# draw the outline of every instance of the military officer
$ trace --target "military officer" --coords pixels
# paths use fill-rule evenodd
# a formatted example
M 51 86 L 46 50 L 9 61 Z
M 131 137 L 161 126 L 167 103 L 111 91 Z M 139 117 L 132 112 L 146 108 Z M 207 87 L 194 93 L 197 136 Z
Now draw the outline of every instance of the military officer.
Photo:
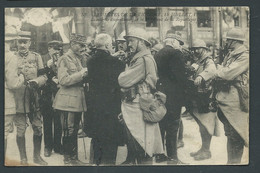
M 6 154 L 7 145 L 7 141 L 9 132 L 12 127 L 13 121 L 17 126 L 18 122 L 16 120 L 16 106 L 14 96 L 14 89 L 17 89 L 23 86 L 24 82 L 24 76 L 21 74 L 18 75 L 18 69 L 17 58 L 14 54 L 14 53 L 10 51 L 11 44 L 17 39 L 17 33 L 14 27 L 6 26 L 5 31 L 6 31 L 5 36 L 5 152 Z
M 218 83 L 216 87 L 217 90 L 216 99 L 218 103 L 218 116 L 221 121 L 224 125 L 225 134 L 227 137 L 227 144 L 228 164 L 240 164 L 242 155 L 243 154 L 244 146 L 248 146 L 249 140 L 249 114 L 248 112 L 249 102 L 249 53 L 244 44 L 245 40 L 246 41 L 244 33 L 240 28 L 233 28 L 227 32 L 226 37 L 226 47 L 229 52 L 225 58 L 222 64 L 218 66 L 215 76 L 217 79 Z
M 52 150 L 57 153 L 61 153 L 62 152 L 61 147 L 61 133 L 62 135 L 60 116 L 59 116 L 57 111 L 54 111 L 52 107 L 52 103 L 58 89 L 57 84 L 58 86 L 57 71 L 57 62 L 62 53 L 62 42 L 60 41 L 55 40 L 48 42 L 48 52 L 47 54 L 42 56 L 44 68 L 47 75 L 48 79 L 46 83 L 41 89 L 41 93 L 40 104 L 41 112 L 43 116 L 44 136 L 44 142 L 45 146 L 44 151 L 44 156 L 46 157 L 50 157 Z
M 42 134 L 42 124 L 41 115 L 39 111 L 38 96 L 38 87 L 44 85 L 47 79 L 46 76 L 39 73 L 39 70 L 43 69 L 43 65 L 41 56 L 37 53 L 28 50 L 31 44 L 31 33 L 27 31 L 21 31 L 19 34 L 19 38 L 17 42 L 18 50 L 15 54 L 18 60 L 18 74 L 23 74 L 25 78 L 26 84 L 20 88 L 15 91 L 16 109 L 17 122 L 19 122 L 17 126 L 17 138 L 16 138 L 20 154 L 21 162 L 23 164 L 27 164 L 27 159 L 25 143 L 25 135 L 27 119 L 27 114 L 29 118 L 32 125 L 33 131 L 33 145 L 34 143 L 33 159 L 34 163 L 42 165 L 47 165 L 47 162 L 44 161 L 40 155 L 41 148 Z
M 80 35 L 76 34 L 71 34 L 70 39 L 70 48 L 67 53 L 60 57 L 57 63 L 58 71 L 58 80 L 60 87 L 55 97 L 53 104 L 53 108 L 60 111 L 63 135 L 62 133 L 62 141 L 64 152 L 64 165 L 79 165 L 84 164 L 78 160 L 78 151 L 77 136 L 79 128 L 79 124 L 81 119 L 82 112 L 86 112 L 87 108 L 86 107 L 85 97 L 83 85 L 83 80 L 87 75 L 87 68 L 83 68 L 80 60 L 85 50 L 86 40 L 85 36 Z

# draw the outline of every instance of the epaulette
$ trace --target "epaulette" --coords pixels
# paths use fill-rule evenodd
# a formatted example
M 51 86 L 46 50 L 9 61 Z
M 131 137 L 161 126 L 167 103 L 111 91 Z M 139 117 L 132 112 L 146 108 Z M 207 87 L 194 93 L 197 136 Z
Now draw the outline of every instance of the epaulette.
M 31 53 L 37 56 L 40 56 L 40 54 L 32 51 L 30 51 Z

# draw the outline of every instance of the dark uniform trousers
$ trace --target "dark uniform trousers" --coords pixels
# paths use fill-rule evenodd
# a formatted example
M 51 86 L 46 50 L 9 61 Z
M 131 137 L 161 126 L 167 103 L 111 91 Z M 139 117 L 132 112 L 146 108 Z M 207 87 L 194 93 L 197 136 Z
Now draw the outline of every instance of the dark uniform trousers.
M 54 149 L 54 151 L 59 153 L 62 152 L 61 141 L 62 130 L 60 116 L 59 117 L 59 112 L 54 110 L 51 107 L 50 109 L 42 111 L 43 119 L 44 135 L 44 139 L 45 149 L 48 149 L 49 151 L 53 151 L 51 150 Z
M 74 112 L 60 111 L 61 122 L 62 126 L 62 140 L 64 152 L 64 158 L 65 160 L 68 159 L 78 160 L 78 143 L 77 138 L 79 127 L 79 125 L 81 118 L 82 113 L 80 112 Z
M 92 138 L 93 147 L 94 151 L 94 163 L 98 165 L 102 164 L 105 165 L 115 165 L 116 163 L 116 159 L 118 146 L 116 142 L 112 139 L 110 140 L 106 140 L 102 138 Z
M 167 156 L 174 159 L 178 159 L 177 154 L 177 144 L 178 132 L 180 124 L 180 120 L 181 112 L 182 105 L 177 103 L 175 104 L 169 105 L 168 106 L 166 102 L 166 106 L 167 112 L 165 116 L 159 123 L 162 139 L 163 144 L 164 146 L 164 142 L 166 137 L 166 142 Z
M 219 107 L 217 114 L 220 120 L 224 125 L 224 128 L 225 134 L 227 137 L 227 144 L 228 160 L 227 164 L 233 164 L 240 163 L 241 161 L 242 156 L 244 147 L 244 141 L 234 128 L 232 126 L 227 119 Z

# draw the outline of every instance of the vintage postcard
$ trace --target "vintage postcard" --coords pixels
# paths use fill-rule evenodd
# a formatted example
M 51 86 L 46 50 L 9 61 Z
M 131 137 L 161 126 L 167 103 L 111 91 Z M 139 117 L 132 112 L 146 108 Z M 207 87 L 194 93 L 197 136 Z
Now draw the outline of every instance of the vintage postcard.
M 4 111 L 5 137 L 5 166 L 121 166 L 158 165 L 162 166 L 187 165 L 249 165 L 249 38 L 250 8 L 245 6 L 199 7 L 161 7 L 61 7 L 5 8 L 5 107 Z

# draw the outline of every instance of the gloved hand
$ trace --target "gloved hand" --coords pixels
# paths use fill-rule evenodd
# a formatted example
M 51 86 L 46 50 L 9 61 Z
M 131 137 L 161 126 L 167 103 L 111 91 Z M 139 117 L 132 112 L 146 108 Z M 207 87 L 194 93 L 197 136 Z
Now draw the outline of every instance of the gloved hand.
M 80 70 L 82 77 L 86 77 L 88 73 L 88 69 L 86 68 L 82 68 L 81 72 Z
M 194 84 L 198 86 L 199 85 L 201 84 L 204 79 L 203 80 L 202 76 L 199 76 L 195 79 Z
M 30 80 L 27 82 L 30 89 L 31 88 L 37 89 L 39 86 L 38 87 L 38 82 L 35 80 Z
M 196 70 L 199 68 L 199 65 L 195 63 L 194 62 L 191 66 Z
M 124 122 L 122 113 L 121 112 L 118 116 L 118 120 L 120 124 L 124 124 L 122 123 Z
M 55 75 L 52 79 L 52 81 L 56 83 L 56 84 L 60 83 L 58 81 L 58 79 Z
M 53 64 L 53 60 L 51 59 L 47 61 L 47 67 L 49 67 L 50 68 Z

